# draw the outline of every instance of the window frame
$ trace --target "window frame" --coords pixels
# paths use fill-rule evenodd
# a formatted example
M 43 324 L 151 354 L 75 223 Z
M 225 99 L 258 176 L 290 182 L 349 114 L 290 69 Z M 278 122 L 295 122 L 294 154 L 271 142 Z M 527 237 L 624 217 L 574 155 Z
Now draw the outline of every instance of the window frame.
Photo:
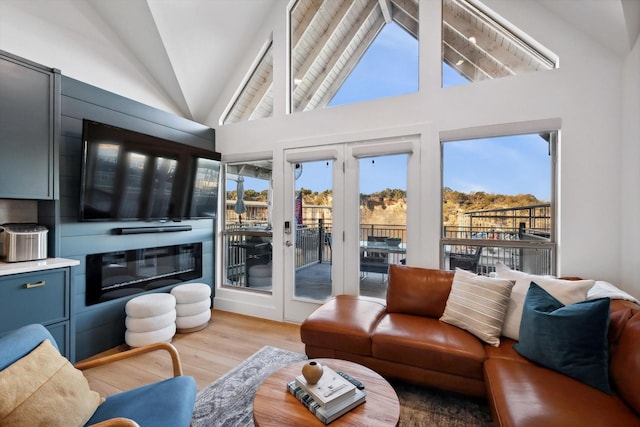
M 508 248 L 536 251 L 541 250 L 549 251 L 549 263 L 548 270 L 541 272 L 529 272 L 535 274 L 542 274 L 555 275 L 557 271 L 557 224 L 558 220 L 556 207 L 557 195 L 557 181 L 558 173 L 557 169 L 558 149 L 560 138 L 560 126 L 548 126 L 543 128 L 544 130 L 532 130 L 531 126 L 526 130 L 516 131 L 513 126 L 505 125 L 505 132 L 496 132 L 494 127 L 487 128 L 480 130 L 470 130 L 447 132 L 441 133 L 440 138 L 441 171 L 440 200 L 440 238 L 439 246 L 440 252 L 439 257 L 440 268 L 444 270 L 451 260 L 446 248 L 454 246 L 493 248 L 503 249 Z M 549 144 L 551 188 L 549 206 L 550 223 L 549 232 L 549 237 L 548 241 L 500 240 L 485 238 L 466 238 L 462 239 L 446 237 L 443 214 L 444 194 L 444 144 L 457 141 L 522 135 L 535 133 L 542 134 L 549 134 Z M 495 264 L 485 266 L 476 265 L 475 272 L 487 275 L 495 271 Z M 521 127 L 516 124 L 515 128 Z

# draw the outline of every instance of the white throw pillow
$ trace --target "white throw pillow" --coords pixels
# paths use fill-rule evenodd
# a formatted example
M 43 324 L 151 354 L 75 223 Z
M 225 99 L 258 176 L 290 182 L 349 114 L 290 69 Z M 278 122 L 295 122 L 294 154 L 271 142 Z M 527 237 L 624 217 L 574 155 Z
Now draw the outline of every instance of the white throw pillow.
M 614 285 L 608 282 L 604 281 L 595 281 L 594 286 L 589 290 L 587 295 L 587 299 L 590 300 L 606 297 L 612 299 L 618 299 L 631 301 L 640 304 L 640 302 L 634 297 L 618 288 Z
M 594 280 L 567 280 L 559 279 L 549 276 L 534 275 L 510 269 L 500 262 L 496 263 L 496 277 L 501 279 L 516 280 L 515 285 L 512 290 L 509 303 L 502 330 L 502 335 L 515 340 L 519 340 L 520 328 L 524 301 L 531 282 L 535 283 L 561 302 L 565 305 L 571 304 L 586 300 L 588 291 L 592 288 L 595 282 Z
M 510 293 L 514 285 L 514 281 L 480 276 L 464 270 L 457 269 L 454 275 L 452 286 L 443 314 L 440 320 L 466 330 L 490 345 L 498 346 L 505 315 L 509 302 Z

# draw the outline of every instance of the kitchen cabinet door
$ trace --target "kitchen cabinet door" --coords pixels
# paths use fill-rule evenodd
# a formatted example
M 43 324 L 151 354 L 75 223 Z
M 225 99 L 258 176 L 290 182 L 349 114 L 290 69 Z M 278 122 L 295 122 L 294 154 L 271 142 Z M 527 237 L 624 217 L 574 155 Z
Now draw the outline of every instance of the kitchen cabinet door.
M 55 168 L 57 164 L 55 140 L 57 142 L 55 114 L 57 83 L 59 79 L 59 72 L 20 59 L 12 55 L 0 52 L 0 198 L 51 200 L 57 198 Z

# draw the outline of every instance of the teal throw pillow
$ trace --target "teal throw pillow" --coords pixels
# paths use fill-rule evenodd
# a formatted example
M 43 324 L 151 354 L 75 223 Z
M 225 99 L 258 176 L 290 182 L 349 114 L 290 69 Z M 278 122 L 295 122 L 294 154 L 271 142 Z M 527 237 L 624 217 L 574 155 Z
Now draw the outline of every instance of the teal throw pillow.
M 566 306 L 532 281 L 525 299 L 519 338 L 519 342 L 514 345 L 514 349 L 523 356 L 531 361 L 564 374 L 611 395 L 608 371 L 609 354 L 607 337 L 609 325 L 610 298 L 603 298 L 575 303 Z

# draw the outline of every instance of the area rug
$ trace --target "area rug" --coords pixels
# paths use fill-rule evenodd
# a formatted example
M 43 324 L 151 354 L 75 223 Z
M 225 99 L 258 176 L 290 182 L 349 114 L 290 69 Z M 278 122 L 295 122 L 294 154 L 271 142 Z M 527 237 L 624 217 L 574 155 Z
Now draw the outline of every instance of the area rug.
M 252 402 L 257 389 L 264 380 L 277 370 L 294 362 L 307 359 L 305 355 L 269 346 L 265 346 L 226 374 L 199 392 L 196 399 L 192 423 L 193 427 L 253 427 Z M 401 407 L 400 426 L 423 427 L 487 427 L 492 425 L 490 411 L 485 400 L 443 392 L 400 382 L 394 380 L 391 384 L 398 395 Z
M 211 384 L 202 389 L 197 395 L 192 422 L 192 427 L 211 427 L 215 426 L 226 427 L 247 427 L 254 426 L 252 412 L 253 398 L 260 384 L 274 372 L 294 362 L 307 359 L 306 355 L 269 346 L 265 346 L 240 364 Z

